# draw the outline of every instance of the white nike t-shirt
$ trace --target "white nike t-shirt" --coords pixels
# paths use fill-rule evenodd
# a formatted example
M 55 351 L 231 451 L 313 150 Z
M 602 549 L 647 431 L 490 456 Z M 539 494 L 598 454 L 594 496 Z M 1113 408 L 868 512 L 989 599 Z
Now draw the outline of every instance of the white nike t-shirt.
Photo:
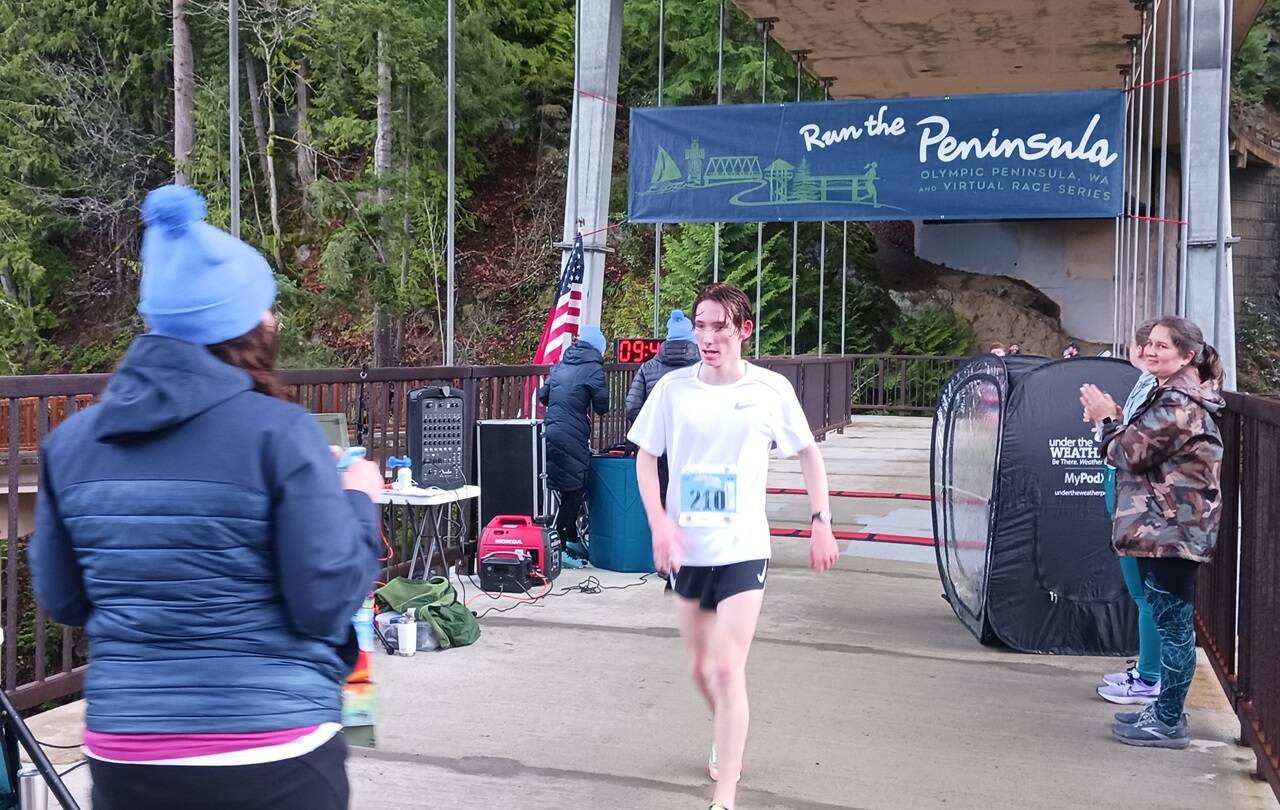
M 791 383 L 779 374 L 744 362 L 745 374 L 737 383 L 713 386 L 698 379 L 701 362 L 666 374 L 657 383 L 628 434 L 628 439 L 653 456 L 667 454 L 670 474 L 667 492 L 667 513 L 679 525 L 681 514 L 692 506 L 681 502 L 683 472 L 695 473 L 713 468 L 732 471 L 732 524 L 724 526 L 682 526 L 680 530 L 686 542 L 685 565 L 715 566 L 772 556 L 765 502 L 770 443 L 776 443 L 778 458 L 792 457 L 815 442 Z

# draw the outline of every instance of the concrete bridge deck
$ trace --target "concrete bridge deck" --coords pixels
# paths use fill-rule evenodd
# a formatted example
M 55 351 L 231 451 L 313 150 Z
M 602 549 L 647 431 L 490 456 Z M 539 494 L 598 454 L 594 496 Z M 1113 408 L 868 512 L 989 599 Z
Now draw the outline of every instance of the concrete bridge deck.
M 1116 659 L 1030 656 L 981 647 L 956 621 L 943 599 L 931 548 L 850 542 L 836 569 L 821 577 L 806 569 L 804 542 L 779 539 L 764 611 L 749 667 L 753 724 L 737 810 L 826 810 L 830 808 L 1256 808 L 1276 806 L 1269 787 L 1252 779 L 1253 753 L 1233 743 L 1239 729 L 1206 663 L 1197 675 L 1189 701 L 1194 742 L 1186 752 L 1121 747 L 1109 737 L 1111 707 L 1092 693 L 1098 673 L 1124 666 Z M 565 572 L 556 586 L 572 585 L 592 575 L 617 590 L 569 595 L 483 618 L 483 637 L 474 647 L 405 659 L 378 655 L 373 665 L 380 696 L 377 749 L 352 751 L 353 808 L 633 808 L 706 808 L 712 791 L 704 767 L 712 730 L 688 677 L 670 606 L 657 579 L 590 570 Z M 928 420 L 872 418 L 823 443 L 834 488 L 927 492 Z M 835 505 L 839 527 L 928 534 L 928 502 L 843 500 Z M 53 744 L 77 741 L 79 709 L 73 705 L 33 720 L 39 738 Z M 779 526 L 808 520 L 802 496 L 774 496 L 770 509 Z M 778 463 L 771 483 L 799 486 L 798 464 Z M 88 796 L 87 768 L 68 776 L 77 794 Z M 78 752 L 61 750 L 61 762 L 74 762 Z

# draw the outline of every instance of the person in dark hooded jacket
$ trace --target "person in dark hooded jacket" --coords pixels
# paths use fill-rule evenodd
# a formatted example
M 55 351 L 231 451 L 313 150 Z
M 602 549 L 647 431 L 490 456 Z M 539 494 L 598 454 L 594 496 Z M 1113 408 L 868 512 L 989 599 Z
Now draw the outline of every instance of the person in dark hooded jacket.
M 666 326 L 666 338 L 656 356 L 643 363 L 637 370 L 625 398 L 625 411 L 629 421 L 635 421 L 649 395 L 661 377 L 673 370 L 691 365 L 699 360 L 700 356 L 693 334 L 692 324 L 680 309 L 671 310 Z
M 274 276 L 256 249 L 204 222 L 205 200 L 188 186 L 164 186 L 146 196 L 139 310 L 151 331 L 135 340 L 95 406 L 77 413 L 50 433 L 40 447 L 37 518 L 29 553 L 35 598 L 55 621 L 83 628 L 89 643 L 84 740 L 96 810 L 222 807 L 337 810 L 347 807 L 346 748 L 341 729 L 341 687 L 357 656 L 351 618 L 370 589 L 377 568 L 378 514 L 372 499 L 383 486 L 377 465 L 359 460 L 340 477 L 322 431 L 305 409 L 287 400 L 275 372 Z
M 648 397 L 660 379 L 669 372 L 692 365 L 700 360 L 700 354 L 694 338 L 692 324 L 680 309 L 672 310 L 666 325 L 667 335 L 656 356 L 645 362 L 638 368 L 630 386 L 625 401 L 625 409 L 628 420 L 634 422 Z M 665 505 L 668 474 L 666 454 L 659 458 L 658 466 L 661 502 Z
M 560 500 L 556 528 L 565 547 L 578 542 L 577 517 L 584 500 L 590 457 L 590 428 L 588 408 L 601 416 L 609 411 L 608 391 L 603 362 L 605 338 L 597 326 L 582 327 L 577 339 L 566 351 L 538 391 L 538 399 L 546 408 L 544 420 L 548 486 L 557 492 Z

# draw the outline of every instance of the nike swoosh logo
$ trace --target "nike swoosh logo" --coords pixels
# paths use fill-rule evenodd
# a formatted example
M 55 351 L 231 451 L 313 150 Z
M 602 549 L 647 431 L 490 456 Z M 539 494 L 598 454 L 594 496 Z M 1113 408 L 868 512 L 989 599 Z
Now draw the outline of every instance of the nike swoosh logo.
M 746 402 L 736 402 L 734 408 L 739 410 L 755 406 L 758 403 Z
M 768 562 L 766 561 L 761 571 L 757 576 L 757 579 L 760 584 L 764 584 L 768 565 Z

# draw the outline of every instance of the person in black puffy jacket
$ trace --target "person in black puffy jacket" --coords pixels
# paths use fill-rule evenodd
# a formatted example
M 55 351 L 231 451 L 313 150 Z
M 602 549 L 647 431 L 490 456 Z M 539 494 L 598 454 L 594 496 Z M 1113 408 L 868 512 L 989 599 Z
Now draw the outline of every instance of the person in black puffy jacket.
M 700 355 L 693 334 L 692 324 L 681 310 L 676 309 L 671 311 L 666 325 L 667 335 L 656 356 L 643 363 L 636 372 L 625 399 L 625 409 L 628 420 L 634 422 L 653 388 L 662 377 L 673 370 L 686 367 L 699 361 Z M 665 506 L 668 472 L 665 454 L 659 460 L 660 497 Z
M 661 377 L 673 370 L 691 365 L 700 359 L 700 354 L 693 336 L 692 324 L 680 309 L 671 310 L 666 326 L 667 335 L 656 356 L 643 363 L 636 372 L 625 399 L 625 409 L 628 420 L 633 421 L 637 418 L 648 396 Z
M 607 384 L 603 365 L 604 335 L 597 326 L 582 327 L 577 340 L 569 347 L 538 391 L 538 399 L 546 408 L 544 420 L 548 485 L 559 494 L 560 505 L 555 526 L 565 548 L 579 541 L 576 520 L 584 499 L 590 456 L 590 428 L 588 407 L 601 416 L 609 411 Z

